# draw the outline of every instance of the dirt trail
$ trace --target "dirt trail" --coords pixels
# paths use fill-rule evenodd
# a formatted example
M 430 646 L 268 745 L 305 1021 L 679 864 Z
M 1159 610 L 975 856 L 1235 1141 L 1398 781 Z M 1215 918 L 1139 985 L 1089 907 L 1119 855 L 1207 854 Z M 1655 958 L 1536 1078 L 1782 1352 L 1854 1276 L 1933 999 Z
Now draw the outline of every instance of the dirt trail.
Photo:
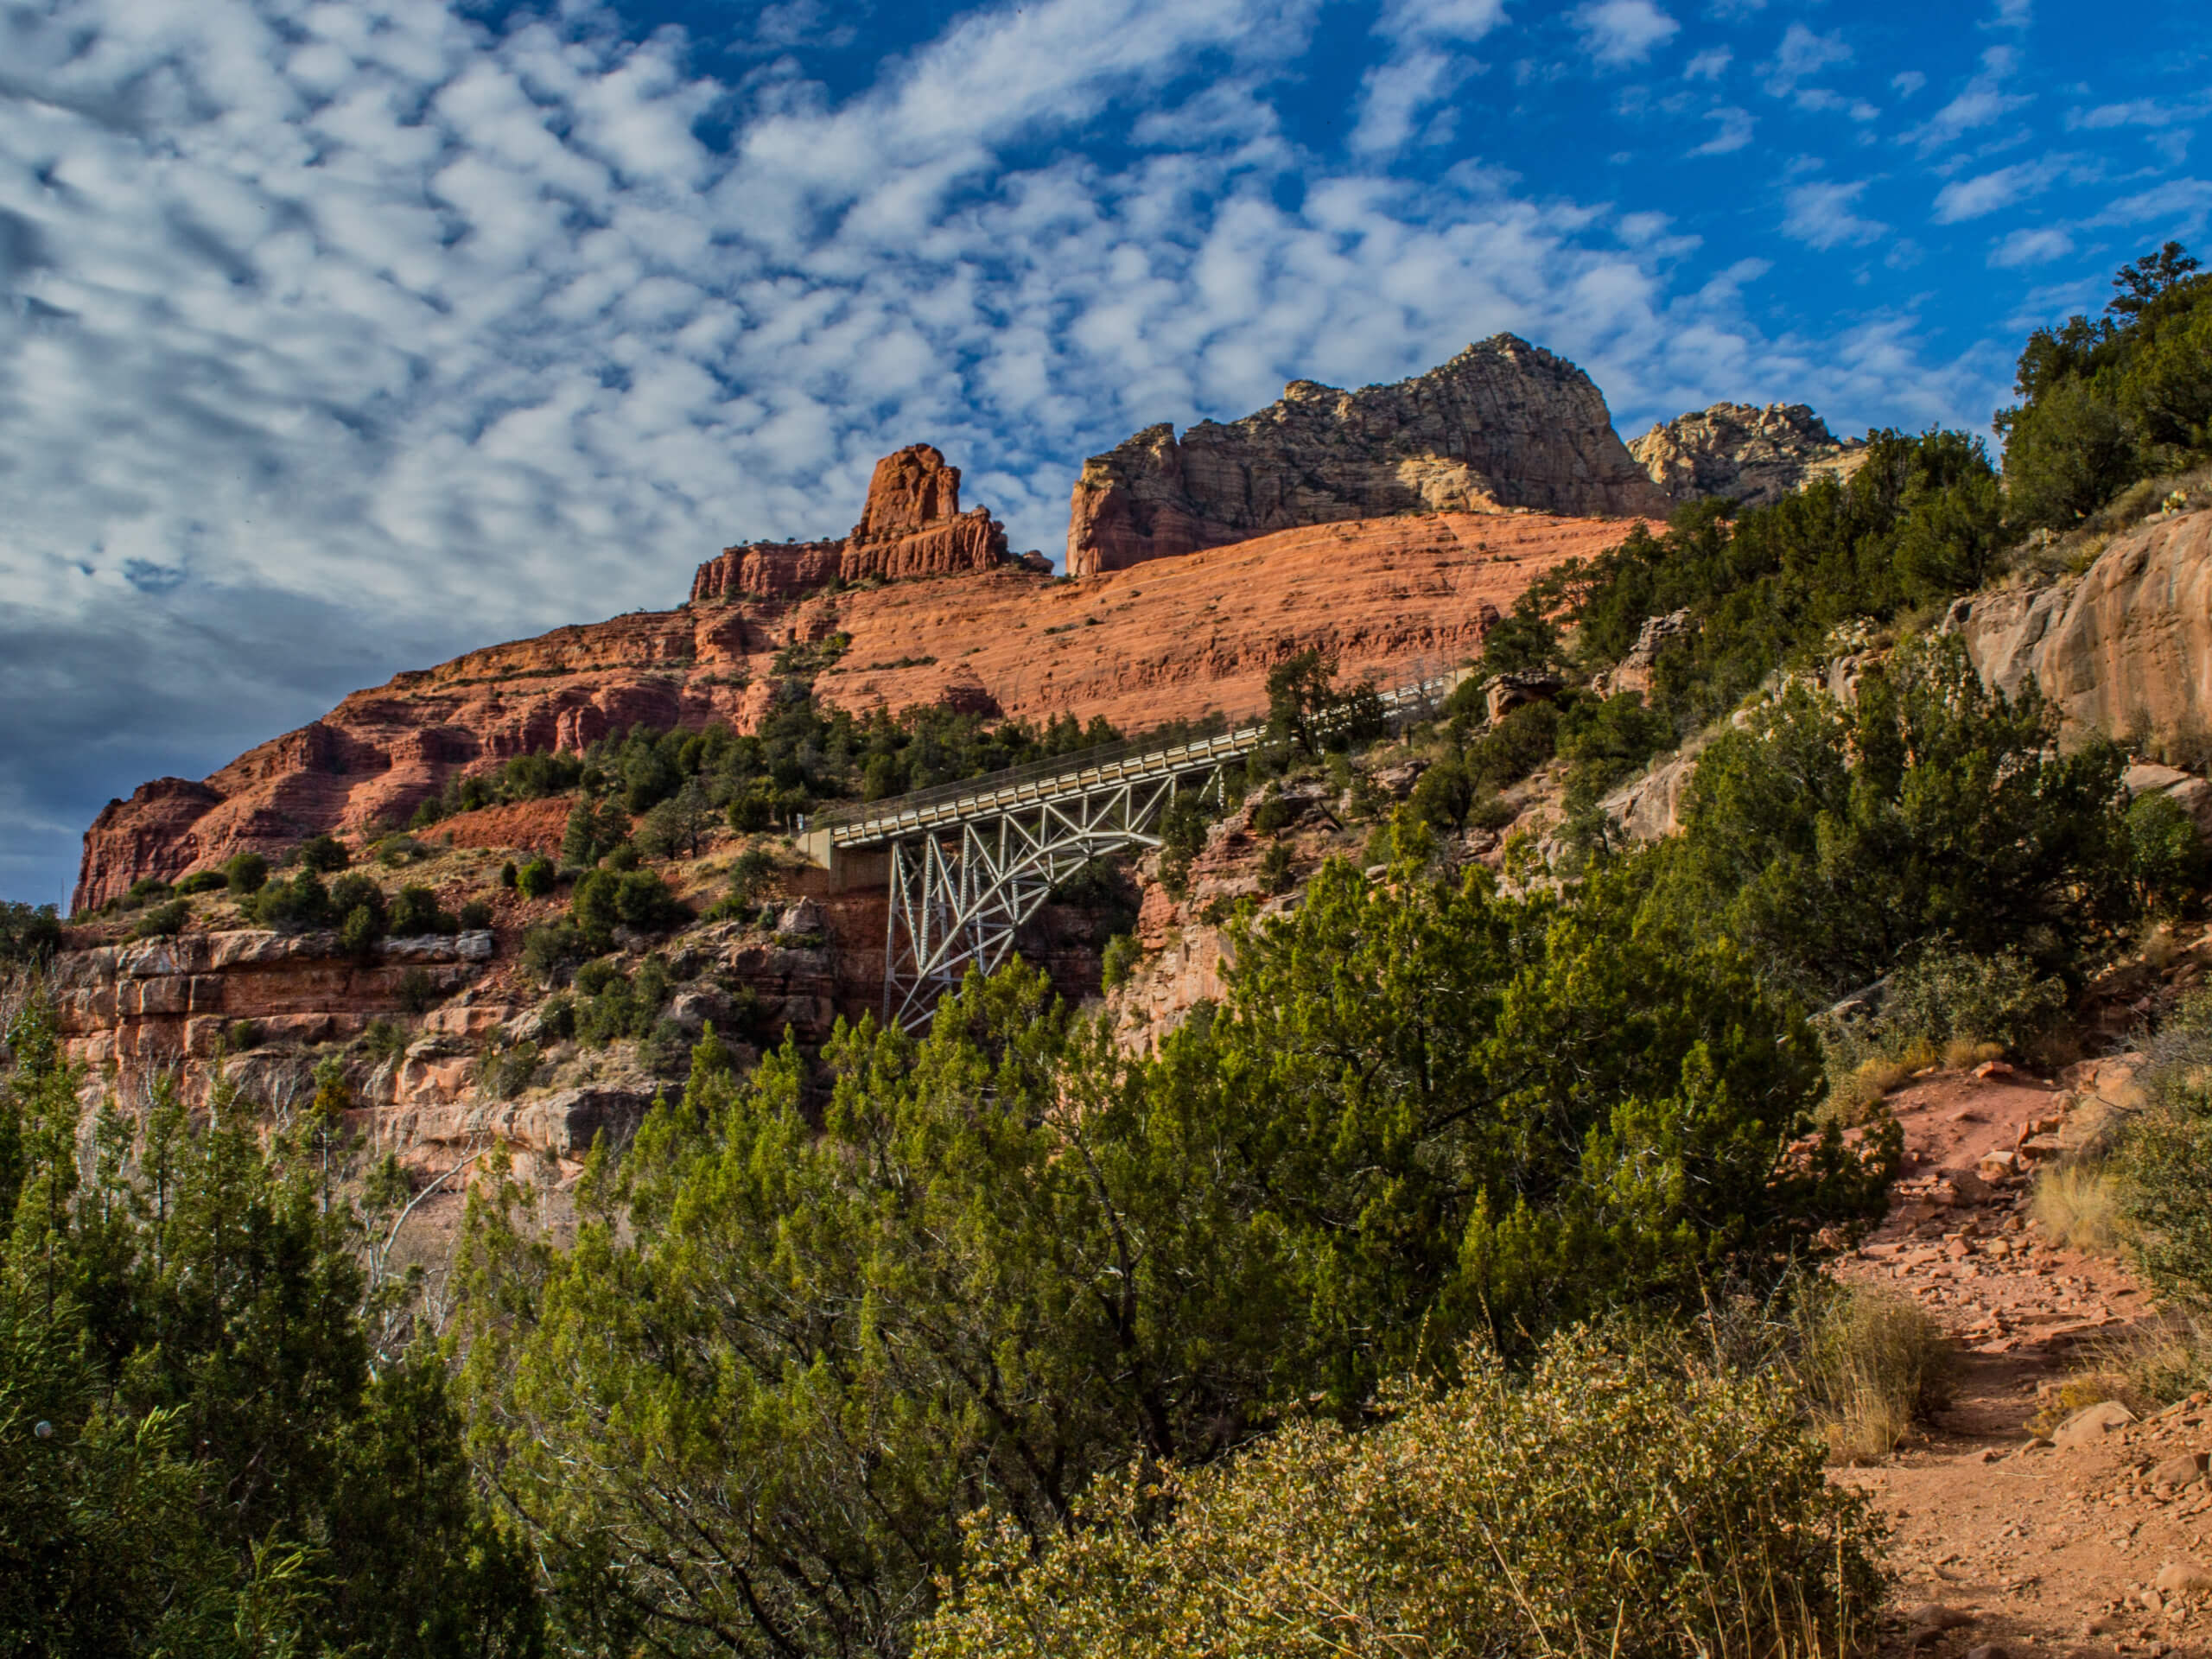
M 2154 1318 L 2150 1297 L 2119 1262 L 2051 1245 L 2029 1220 L 2025 1175 L 2036 1160 L 2081 1143 L 2112 1105 L 2126 1103 L 2132 1064 L 2111 1061 L 2075 1069 L 2058 1087 L 1998 1069 L 1986 1077 L 1948 1071 L 1926 1077 L 1889 1101 L 1905 1132 L 1908 1160 L 1888 1222 L 1838 1269 L 1841 1278 L 1885 1285 L 1915 1297 L 1961 1345 L 1956 1396 L 1936 1426 L 1876 1467 L 1837 1471 L 1836 1479 L 1867 1491 L 1894 1524 L 1893 1560 L 1903 1579 L 1888 1649 L 1952 1655 L 1993 1645 L 2013 1655 L 2212 1653 L 2212 1491 L 2200 1476 L 2212 1439 L 2212 1403 L 2200 1394 L 2149 1420 L 2057 1430 L 2058 1446 L 2028 1427 L 2095 1349 Z M 1967 1618 L 1948 1629 L 1930 1607 Z

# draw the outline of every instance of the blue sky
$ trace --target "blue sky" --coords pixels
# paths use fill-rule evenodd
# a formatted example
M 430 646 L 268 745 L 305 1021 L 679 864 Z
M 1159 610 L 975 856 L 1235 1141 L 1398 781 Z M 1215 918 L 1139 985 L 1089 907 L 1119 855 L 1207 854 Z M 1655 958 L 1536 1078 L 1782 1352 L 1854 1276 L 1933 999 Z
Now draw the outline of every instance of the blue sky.
M 1809 402 L 1840 430 L 1944 422 L 1985 430 L 2025 328 L 2101 302 L 2112 269 L 2171 236 L 2202 245 L 2212 198 L 2202 10 L 2012 1 L 1974 6 L 1607 0 L 1552 8 L 1498 0 L 1046 0 L 1009 6 L 681 3 L 483 8 L 422 0 L 68 0 L 0 13 L 0 896 L 59 897 L 91 814 L 151 775 L 198 776 L 359 687 L 477 644 L 681 598 L 695 563 L 735 539 L 838 532 L 852 522 L 872 460 L 904 442 L 936 442 L 1026 545 L 1058 554 L 1079 461 L 1149 422 L 1238 416 L 1300 376 L 1349 385 L 1402 378 L 1506 328 L 1573 358 L 1605 388 L 1623 435 L 1719 398 Z

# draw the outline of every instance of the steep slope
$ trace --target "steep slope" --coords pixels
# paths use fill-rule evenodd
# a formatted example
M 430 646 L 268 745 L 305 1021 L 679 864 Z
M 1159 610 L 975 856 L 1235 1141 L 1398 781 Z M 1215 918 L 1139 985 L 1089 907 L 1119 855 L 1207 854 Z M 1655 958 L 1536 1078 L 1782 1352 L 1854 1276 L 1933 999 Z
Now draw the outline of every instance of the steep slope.
M 573 749 L 628 724 L 702 726 L 716 718 L 752 731 L 773 705 L 786 648 L 846 639 L 841 655 L 815 682 L 817 697 L 855 712 L 938 703 L 1038 720 L 1064 712 L 1138 728 L 1180 716 L 1260 708 L 1268 667 L 1309 645 L 1336 653 L 1350 672 L 1389 677 L 1423 658 L 1458 660 L 1474 651 L 1488 622 L 1538 575 L 1564 558 L 1596 552 L 1624 532 L 1618 522 L 1436 513 L 1288 531 L 1160 568 L 1082 583 L 1055 582 L 1016 562 L 940 576 L 782 596 L 748 590 L 668 612 L 635 613 L 482 650 L 350 696 L 326 717 L 252 750 L 201 783 L 161 779 L 105 808 L 87 834 L 75 905 L 89 909 L 149 874 L 170 880 L 248 848 L 273 851 L 316 830 L 402 821 L 450 778 L 522 753 Z
M 1801 404 L 1750 405 L 1724 402 L 1660 424 L 1627 445 L 1630 454 L 1659 487 L 1676 502 L 1715 496 L 1732 497 L 1745 506 L 1770 505 L 1823 474 L 1847 479 L 1864 460 L 1865 444 L 1861 440 L 1837 440 L 1809 407 Z
M 1198 423 L 1177 440 L 1171 425 L 1154 426 L 1086 462 L 1073 491 L 1066 570 L 1090 576 L 1289 528 L 1415 512 L 1498 512 L 1516 508 L 1585 516 L 1665 512 L 1666 499 L 1644 477 L 1612 429 L 1602 393 L 1576 365 L 1510 334 L 1498 334 L 1420 377 L 1351 391 L 1294 380 L 1277 404 L 1231 423 Z

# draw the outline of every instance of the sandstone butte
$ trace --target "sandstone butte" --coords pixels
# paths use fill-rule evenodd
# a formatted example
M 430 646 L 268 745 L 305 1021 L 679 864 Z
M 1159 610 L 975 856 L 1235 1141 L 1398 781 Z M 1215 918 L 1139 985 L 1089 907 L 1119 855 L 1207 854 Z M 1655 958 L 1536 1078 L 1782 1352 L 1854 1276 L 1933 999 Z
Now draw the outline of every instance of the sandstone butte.
M 1602 392 L 1575 365 L 1513 335 L 1501 333 L 1421 376 L 1349 392 L 1305 380 L 1292 381 L 1277 404 L 1232 423 L 1199 422 L 1177 438 L 1171 425 L 1154 425 L 1085 463 L 1072 491 L 1066 569 L 1077 577 L 1109 572 L 1300 526 L 1421 512 L 1493 512 L 1518 508 L 1567 516 L 1664 515 L 1671 503 L 1615 434 Z
M 1338 655 L 1346 672 L 1382 681 L 1471 657 L 1491 621 L 1544 570 L 1618 543 L 1626 522 L 1513 513 L 1433 512 L 1343 522 L 1276 532 L 1169 563 L 1079 582 L 1058 581 L 1020 561 L 957 551 L 928 579 L 884 580 L 899 561 L 935 561 L 973 519 L 944 488 L 892 456 L 876 477 L 922 499 L 880 540 L 875 494 L 856 534 L 837 547 L 840 569 L 857 552 L 887 561 L 842 591 L 792 590 L 792 543 L 734 548 L 702 567 L 692 602 L 671 612 L 637 613 L 481 650 L 349 696 L 325 717 L 257 747 L 200 782 L 161 778 L 105 808 L 87 833 L 75 906 L 93 907 L 147 874 L 172 880 L 249 849 L 273 852 L 316 831 L 401 822 L 449 779 L 529 751 L 572 750 L 632 723 L 755 728 L 772 703 L 779 651 L 843 634 L 850 642 L 815 686 L 823 702 L 858 712 L 934 704 L 1030 719 L 1102 715 L 1128 730 L 1214 710 L 1234 715 L 1262 709 L 1268 667 L 1308 645 Z

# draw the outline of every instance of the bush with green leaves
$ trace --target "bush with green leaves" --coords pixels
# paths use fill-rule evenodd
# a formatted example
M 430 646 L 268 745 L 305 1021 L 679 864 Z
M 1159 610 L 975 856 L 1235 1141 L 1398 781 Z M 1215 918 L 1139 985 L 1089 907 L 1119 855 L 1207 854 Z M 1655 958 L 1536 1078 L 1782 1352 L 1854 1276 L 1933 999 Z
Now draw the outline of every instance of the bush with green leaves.
M 62 940 L 62 926 L 54 906 L 35 906 L 16 901 L 0 901 L 0 964 L 40 964 L 49 959 Z
M 1142 947 L 1133 933 L 1117 932 L 1109 937 L 1102 952 L 1101 961 L 1102 987 L 1111 991 L 1125 982 L 1143 957 Z
M 691 918 L 690 915 L 658 874 L 643 868 L 620 872 L 602 869 L 588 872 L 577 881 L 571 898 L 571 915 L 575 925 L 596 951 L 611 948 L 617 926 L 644 933 L 665 931 Z
M 1911 641 L 1861 678 L 1854 708 L 1797 680 L 1707 747 L 1683 798 L 1683 833 L 1652 853 L 1653 913 L 1693 936 L 1732 938 L 1750 950 L 1770 978 L 1817 1004 L 1862 988 L 1935 940 L 1983 959 L 2015 948 L 2044 972 L 2071 970 L 2084 940 L 2128 920 L 2120 751 L 2100 741 L 2063 753 L 2056 743 L 2056 713 L 2029 688 L 2015 699 L 1985 687 L 1955 635 Z
M 292 877 L 270 879 L 257 891 L 251 902 L 254 918 L 264 927 L 295 933 L 327 925 L 332 922 L 328 891 L 319 874 L 310 868 Z
M 525 899 L 547 896 L 554 891 L 557 881 L 556 871 L 551 862 L 542 856 L 535 856 L 524 862 L 517 872 L 516 888 Z
M 345 844 L 324 831 L 309 837 L 300 844 L 295 853 L 295 861 L 305 870 L 327 874 L 346 869 L 351 862 L 351 855 Z
M 1676 1343 L 1575 1330 L 1552 1338 L 1524 1375 L 1478 1347 L 1461 1357 L 1453 1386 L 1394 1385 L 1376 1402 L 1381 1421 L 1353 1433 L 1330 1421 L 1295 1421 L 1225 1464 L 1198 1471 L 1136 1466 L 1100 1482 L 1082 1501 L 1075 1529 L 1039 1539 L 984 1513 L 969 1524 L 957 1594 L 919 1632 L 916 1659 L 976 1659 L 1013 1653 L 1082 1654 L 1088 1659 L 1166 1659 L 1195 1652 L 1239 1656 L 1693 1654 L 1751 1659 L 1775 1653 L 1846 1650 L 1870 1637 L 1888 1584 L 1880 1559 L 1885 1529 L 1863 1496 L 1826 1479 L 1824 1446 L 1804 1432 L 1799 1400 L 1779 1373 L 1738 1373 Z
M 1659 649 L 1641 714 L 1613 709 L 1592 728 L 1589 789 L 1605 773 L 1624 777 L 1643 756 L 1728 715 L 1776 670 L 1818 667 L 1838 630 L 1880 620 L 1978 586 L 2001 568 L 2011 540 L 1995 474 L 1981 442 L 1963 433 L 1932 430 L 1915 436 L 1888 430 L 1869 434 L 1863 466 L 1846 483 L 1822 478 L 1776 504 L 1743 510 L 1726 500 L 1698 500 L 1676 508 L 1666 531 L 1655 537 L 1637 524 L 1619 545 L 1591 559 L 1570 561 L 1540 578 L 1515 608 L 1573 625 L 1573 652 L 1558 652 L 1577 674 L 1593 675 L 1628 655 L 1649 619 L 1685 610 L 1690 626 Z
M 353 1249 L 365 1224 L 332 1181 L 347 1155 L 337 1127 L 349 1098 L 334 1071 L 324 1070 L 313 1102 L 264 1144 L 256 1108 L 222 1081 L 205 1115 L 187 1111 L 171 1080 L 157 1081 L 146 1111 L 127 1117 L 110 1098 L 86 1124 L 79 1099 L 86 1072 L 63 1059 L 49 1009 L 33 1002 L 7 1034 L 14 1067 L 0 1083 L 0 1647 L 54 1655 L 354 1651 L 444 1656 L 542 1655 L 544 1629 L 527 1558 L 476 1497 L 442 1365 L 428 1349 L 386 1353 L 374 1367 L 366 1317 L 391 1306 L 391 1293 L 365 1282 Z
M 181 933 L 189 923 L 191 912 L 188 901 L 182 899 L 174 899 L 143 912 L 133 925 L 128 937 L 136 939 L 170 937 Z
M 157 876 L 141 876 L 134 880 L 119 901 L 119 908 L 136 911 L 148 905 L 165 902 L 173 896 L 173 889 L 168 881 Z
M 2063 528 L 2076 524 L 2115 499 L 2128 484 L 2157 473 L 2177 471 L 2212 452 L 2212 283 L 2178 243 L 2171 243 L 2123 267 L 2113 279 L 2113 297 L 2098 321 L 2078 314 L 2056 327 L 2036 330 L 2019 356 L 2015 383 L 2021 403 L 1998 414 L 2004 439 L 2005 478 L 2013 512 L 2023 523 Z
M 2146 1062 L 2133 1079 L 2144 1099 L 2143 1108 L 2118 1124 L 2111 1167 L 2133 1255 L 2160 1294 L 2200 1318 L 2212 1313 L 2212 993 L 2199 990 L 2183 999 L 2145 1044 Z
M 200 870 L 181 879 L 175 886 L 175 892 L 181 897 L 189 897 L 226 888 L 227 881 L 223 872 L 217 870 Z
M 248 850 L 235 854 L 224 866 L 224 875 L 228 890 L 234 898 L 244 899 L 255 895 L 265 883 L 269 874 L 269 861 L 260 853 Z
M 2202 834 L 2187 810 L 2170 795 L 2152 791 L 2138 797 L 2127 809 L 2125 827 L 2127 872 L 2138 907 L 2145 913 L 2172 914 L 2202 893 L 2208 880 L 2208 858 Z
M 1226 1003 L 1138 1056 L 1058 1005 L 1042 976 L 1014 964 L 941 1003 L 931 1034 L 842 1029 L 824 1051 L 827 1095 L 790 1043 L 747 1077 L 696 1055 L 683 1099 L 652 1114 L 620 1162 L 594 1154 L 574 1248 L 551 1249 L 489 1212 L 473 1230 L 467 1367 L 494 1478 L 525 1519 L 578 1640 L 628 1648 L 661 1639 L 800 1651 L 897 1647 L 958 1550 L 954 1514 L 981 1503 L 1039 1536 L 1071 1525 L 1085 1482 L 1136 1457 L 1202 1462 L 1243 1441 L 1290 1398 L 1357 1415 L 1382 1380 L 1479 1333 L 1517 1351 L 1560 1324 L 1618 1307 L 1693 1307 L 1714 1278 L 1763 1278 L 1880 1212 L 1894 1143 L 1855 1154 L 1828 1135 L 1807 1161 L 1784 1161 L 1815 1089 L 1815 1048 L 1726 950 L 1686 950 L 1634 935 L 1632 893 L 1505 899 L 1480 872 L 1444 883 L 1425 878 L 1416 849 L 1383 885 L 1327 866 L 1297 912 L 1239 940 Z M 579 973 L 578 1021 L 642 1020 L 645 989 L 600 963 Z
M 2048 1029 L 2067 1007 L 2066 988 L 2057 978 L 2039 973 L 2018 951 L 2006 948 L 1982 957 L 1936 947 L 1923 952 L 1891 976 L 1876 1024 L 1892 1052 L 1901 1052 L 1918 1043 L 1939 1048 L 1952 1043 L 1997 1045 L 2016 1053 Z
M 435 891 L 423 885 L 404 886 L 391 903 L 388 930 L 395 936 L 403 938 L 457 932 L 460 925 L 454 917 L 440 907 Z

